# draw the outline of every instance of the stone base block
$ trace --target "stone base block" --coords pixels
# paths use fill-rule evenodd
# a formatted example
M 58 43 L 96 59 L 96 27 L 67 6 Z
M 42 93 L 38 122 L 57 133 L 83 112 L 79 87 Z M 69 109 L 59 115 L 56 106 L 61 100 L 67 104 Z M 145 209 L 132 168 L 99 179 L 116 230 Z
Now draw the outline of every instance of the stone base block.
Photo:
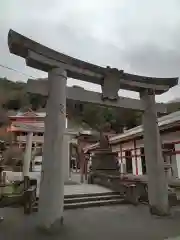
M 64 224 L 64 219 L 62 216 L 61 218 L 56 220 L 53 224 L 50 224 L 52 225 L 48 227 L 44 226 L 37 226 L 37 230 L 41 233 L 43 234 L 50 235 L 57 234 L 61 232 L 63 224 Z
M 149 206 L 150 213 L 153 215 L 164 217 L 166 216 L 170 216 L 170 209 L 169 209 L 165 212 L 161 209 L 160 209 L 155 206 Z

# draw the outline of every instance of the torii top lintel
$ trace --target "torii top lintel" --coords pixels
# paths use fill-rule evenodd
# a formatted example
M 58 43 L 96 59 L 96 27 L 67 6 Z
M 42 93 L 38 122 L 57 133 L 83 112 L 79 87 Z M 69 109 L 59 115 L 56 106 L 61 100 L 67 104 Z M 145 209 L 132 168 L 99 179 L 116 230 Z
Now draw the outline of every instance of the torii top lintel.
M 106 68 L 95 65 L 69 56 L 58 52 L 42 45 L 10 29 L 8 36 L 8 44 L 10 52 L 14 54 L 22 57 L 26 59 L 26 64 L 31 67 L 47 72 L 54 68 L 62 66 L 66 69 L 68 77 L 90 82 L 103 86 L 104 79 L 108 80 L 107 88 L 109 85 L 110 81 L 114 78 L 118 79 L 121 89 L 123 89 L 140 92 L 145 89 L 153 89 L 156 94 L 160 94 L 166 91 L 170 88 L 178 84 L 178 78 L 161 78 L 147 77 L 130 74 L 126 73 L 122 70 L 120 70 L 108 67 Z

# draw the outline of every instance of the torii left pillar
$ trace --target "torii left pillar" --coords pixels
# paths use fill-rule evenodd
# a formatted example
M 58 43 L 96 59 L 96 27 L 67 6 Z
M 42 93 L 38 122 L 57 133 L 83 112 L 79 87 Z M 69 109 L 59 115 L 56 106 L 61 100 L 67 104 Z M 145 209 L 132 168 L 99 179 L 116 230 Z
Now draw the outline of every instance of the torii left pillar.
M 64 193 L 64 186 L 63 163 L 63 145 L 65 131 L 66 111 L 66 84 L 67 80 L 66 71 L 60 68 L 51 70 L 48 74 L 48 93 L 47 112 L 45 122 L 44 150 L 43 154 L 42 169 L 40 189 L 39 203 L 38 216 L 38 226 L 41 230 L 45 230 L 51 232 L 58 231 L 63 222 L 63 215 Z

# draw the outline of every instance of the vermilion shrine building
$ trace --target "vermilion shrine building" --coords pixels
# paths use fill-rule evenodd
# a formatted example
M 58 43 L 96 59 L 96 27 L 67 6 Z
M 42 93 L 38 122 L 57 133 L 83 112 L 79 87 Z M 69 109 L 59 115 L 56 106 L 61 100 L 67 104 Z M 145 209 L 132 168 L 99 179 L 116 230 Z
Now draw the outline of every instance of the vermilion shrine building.
M 30 110 L 26 112 L 18 112 L 17 114 L 9 116 L 10 122 L 10 126 L 6 130 L 12 132 L 13 136 L 13 139 L 20 145 L 18 146 L 25 149 L 28 130 L 27 129 L 27 132 L 25 128 L 20 129 L 22 128 L 15 127 L 19 124 L 23 125 L 24 126 L 28 126 L 40 128 L 44 128 L 44 122 L 46 114 L 45 112 L 35 112 L 31 110 Z M 35 148 L 42 148 L 44 140 L 44 130 L 42 131 L 36 132 L 35 130 L 33 133 L 33 137 L 32 142 L 33 140 L 32 146 L 33 150 Z M 66 128 L 67 126 L 67 117 L 66 119 Z

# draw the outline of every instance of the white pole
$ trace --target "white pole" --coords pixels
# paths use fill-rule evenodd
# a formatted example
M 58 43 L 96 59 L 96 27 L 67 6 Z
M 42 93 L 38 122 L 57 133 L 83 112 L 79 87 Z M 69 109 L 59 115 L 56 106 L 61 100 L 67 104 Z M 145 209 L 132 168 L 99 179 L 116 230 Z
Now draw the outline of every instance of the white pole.
M 67 134 L 65 134 L 64 137 L 64 142 L 63 155 L 64 171 L 64 180 L 65 182 L 69 181 L 70 175 L 70 168 L 69 153 L 69 144 L 70 136 Z
M 47 106 L 47 113 L 45 121 L 45 131 L 43 152 L 42 169 L 40 189 L 39 203 L 38 218 L 38 228 L 48 231 L 54 231 L 58 230 L 61 225 L 63 221 L 64 188 L 63 163 L 63 147 L 65 130 L 66 114 L 66 85 L 67 79 L 66 72 L 62 69 L 54 69 L 48 73 L 49 92 Z
M 152 214 L 161 215 L 165 215 L 169 214 L 168 193 L 167 183 L 165 175 L 164 164 L 164 158 L 163 160 L 161 141 L 159 130 L 156 110 L 155 101 L 155 96 L 153 92 L 145 92 L 141 95 L 145 108 L 143 117 L 144 135 L 144 141 L 145 157 L 147 166 L 148 182 L 148 196 L 149 200 L 150 210 Z
M 28 176 L 29 176 L 30 165 L 31 161 L 32 151 L 32 146 L 33 136 L 33 132 L 29 132 L 27 133 L 26 144 L 25 153 L 24 157 L 23 168 L 23 177 Z

